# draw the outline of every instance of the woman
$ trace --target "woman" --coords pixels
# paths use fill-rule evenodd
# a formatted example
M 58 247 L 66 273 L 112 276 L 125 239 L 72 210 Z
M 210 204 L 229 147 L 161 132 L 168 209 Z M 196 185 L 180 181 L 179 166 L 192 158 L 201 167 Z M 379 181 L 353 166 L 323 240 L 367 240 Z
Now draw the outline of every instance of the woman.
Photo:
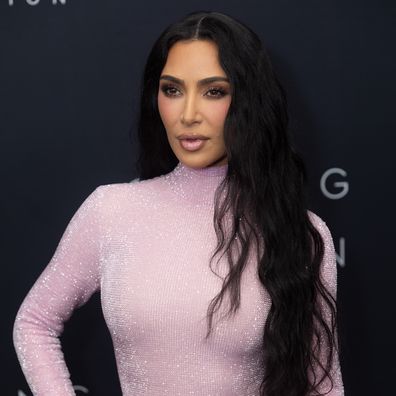
M 217 12 L 197 12 L 172 25 L 160 36 L 149 55 L 143 79 L 139 128 L 140 154 L 138 165 L 140 181 L 100 186 L 86 199 L 70 222 L 52 259 L 25 299 L 17 315 L 14 328 L 14 341 L 22 367 L 34 395 L 75 395 L 57 338 L 73 310 L 86 302 L 95 291 L 100 290 L 104 316 L 113 340 L 123 395 L 264 395 L 269 396 L 344 395 L 339 363 L 336 320 L 336 265 L 333 241 L 325 222 L 307 209 L 304 191 L 305 172 L 303 164 L 289 143 L 286 96 L 257 35 L 240 22 Z

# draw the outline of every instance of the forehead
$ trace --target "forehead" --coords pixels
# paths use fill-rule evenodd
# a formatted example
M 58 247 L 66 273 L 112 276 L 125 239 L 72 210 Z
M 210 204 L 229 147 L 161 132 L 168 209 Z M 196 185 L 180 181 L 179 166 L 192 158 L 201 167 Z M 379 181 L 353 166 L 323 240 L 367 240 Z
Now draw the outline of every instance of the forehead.
M 227 77 L 219 62 L 218 57 L 218 50 L 217 46 L 214 42 L 207 40 L 190 40 L 177 42 L 169 49 L 167 60 L 162 73 L 185 79 L 186 78 L 198 79 L 212 75 Z

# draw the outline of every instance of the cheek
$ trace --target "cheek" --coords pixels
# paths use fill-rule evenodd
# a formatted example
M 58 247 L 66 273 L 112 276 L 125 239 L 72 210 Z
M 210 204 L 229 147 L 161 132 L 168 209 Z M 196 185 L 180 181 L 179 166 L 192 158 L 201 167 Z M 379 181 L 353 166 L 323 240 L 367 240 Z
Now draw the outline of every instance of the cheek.
M 158 97 L 158 108 L 162 121 L 165 126 L 174 123 L 174 122 L 177 118 L 177 103 L 164 97 L 163 95 L 159 94 Z
M 211 121 L 212 125 L 222 130 L 229 108 L 230 104 L 230 101 L 219 101 L 207 109 L 207 113 L 208 117 Z

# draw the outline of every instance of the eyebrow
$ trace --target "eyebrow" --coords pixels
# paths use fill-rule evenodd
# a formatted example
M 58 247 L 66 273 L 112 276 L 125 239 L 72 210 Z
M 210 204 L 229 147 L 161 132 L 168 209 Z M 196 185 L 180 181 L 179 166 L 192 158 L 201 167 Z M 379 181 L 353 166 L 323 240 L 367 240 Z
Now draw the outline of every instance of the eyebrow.
M 230 82 L 228 81 L 230 80 L 226 77 L 218 76 L 212 76 L 214 77 L 210 77 L 202 79 L 198 81 L 198 85 L 201 86 L 215 82 L 220 81 Z M 184 81 L 180 79 L 170 75 L 162 75 L 159 80 L 167 80 L 182 85 L 184 85 Z

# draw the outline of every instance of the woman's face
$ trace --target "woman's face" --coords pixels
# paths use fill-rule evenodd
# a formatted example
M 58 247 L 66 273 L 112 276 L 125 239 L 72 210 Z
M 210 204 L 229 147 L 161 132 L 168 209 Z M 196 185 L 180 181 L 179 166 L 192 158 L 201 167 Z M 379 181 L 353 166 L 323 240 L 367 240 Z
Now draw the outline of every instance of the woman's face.
M 223 138 L 224 123 L 231 101 L 231 87 L 227 77 L 218 60 L 218 52 L 217 45 L 211 41 L 198 40 L 179 41 L 170 48 L 166 63 L 160 77 L 158 96 L 158 106 L 160 115 L 165 128 L 170 146 L 179 161 L 193 168 L 201 168 L 210 166 L 223 165 L 227 163 L 226 151 Z

